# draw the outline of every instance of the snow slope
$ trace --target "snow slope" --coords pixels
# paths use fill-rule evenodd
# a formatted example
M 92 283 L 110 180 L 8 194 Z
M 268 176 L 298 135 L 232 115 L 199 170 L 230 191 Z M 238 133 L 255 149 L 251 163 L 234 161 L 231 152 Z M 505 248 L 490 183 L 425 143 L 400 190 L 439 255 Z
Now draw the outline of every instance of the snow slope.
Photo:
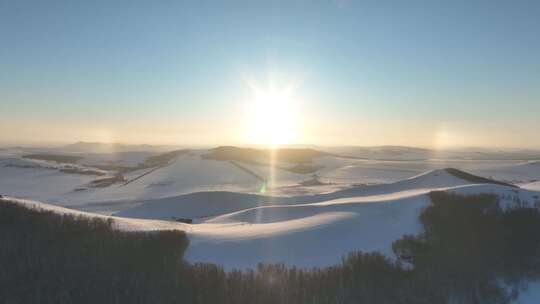
M 450 183 L 453 177 L 444 175 L 441 171 L 434 171 L 413 179 L 389 185 L 386 190 L 377 189 L 378 194 L 366 194 L 353 195 L 345 191 L 333 193 L 331 199 L 308 203 L 292 203 L 277 205 L 266 205 L 223 214 L 192 225 L 170 221 L 114 217 L 93 214 L 26 200 L 16 200 L 30 207 L 44 208 L 59 213 L 70 213 L 85 216 L 98 216 L 102 218 L 112 218 L 120 229 L 149 231 L 160 229 L 176 229 L 186 231 L 191 242 L 186 254 L 186 259 L 191 262 L 211 262 L 223 265 L 227 268 L 238 268 L 253 267 L 260 262 L 280 262 L 301 267 L 321 266 L 337 264 L 345 253 L 352 251 L 380 251 L 391 256 L 391 243 L 405 234 L 414 234 L 420 232 L 421 226 L 417 218 L 422 209 L 429 204 L 428 193 L 435 189 L 455 192 L 462 194 L 493 193 L 500 195 L 505 206 L 511 206 L 517 202 L 514 198 L 519 198 L 521 204 L 534 205 L 537 192 L 490 184 L 465 184 L 448 187 L 427 187 L 413 188 L 419 185 L 426 186 L 429 177 L 447 178 Z M 236 197 L 232 194 L 229 199 L 233 201 Z
M 209 150 L 191 150 L 190 154 L 182 155 L 172 161 L 170 165 L 160 168 L 127 185 L 117 184 L 101 188 L 88 187 L 89 183 L 100 177 L 62 172 L 58 170 L 35 168 L 5 167 L 11 161 L 34 162 L 27 159 L 20 159 L 27 153 L 51 153 L 81 157 L 80 164 L 108 169 L 107 165 L 133 166 L 144 161 L 149 156 L 154 156 L 158 154 L 157 150 L 141 151 L 116 151 L 108 152 L 70 151 L 65 148 L 57 149 L 0 149 L 0 194 L 31 199 L 82 210 L 110 214 L 161 199 L 167 199 L 172 202 L 176 201 L 175 197 L 198 192 L 223 191 L 249 193 L 258 193 L 265 182 L 228 161 L 220 161 L 200 158 Z M 537 163 L 517 160 L 499 161 L 436 159 L 411 160 L 394 147 L 385 147 L 381 153 L 389 149 L 390 153 L 406 159 L 384 160 L 373 160 L 345 158 L 334 155 L 317 156 L 313 158 L 312 166 L 318 168 L 317 174 L 324 185 L 311 185 L 302 183 L 312 178 L 312 173 L 300 174 L 282 169 L 293 165 L 281 162 L 274 170 L 270 166 L 245 163 L 239 164 L 267 181 L 266 194 L 277 197 L 293 197 L 298 202 L 311 202 L 321 199 L 331 199 L 332 197 L 313 198 L 314 195 L 333 193 L 341 189 L 355 188 L 350 194 L 357 195 L 360 187 L 368 192 L 377 191 L 370 188 L 365 189 L 357 185 L 392 183 L 413 177 L 426 171 L 449 167 L 454 167 L 479 175 L 497 179 L 525 183 L 540 179 L 540 169 Z M 125 173 L 126 179 L 130 180 L 148 172 L 149 168 Z M 230 212 L 260 205 L 258 202 L 223 211 Z M 213 212 L 202 212 L 193 216 L 206 216 L 216 214 Z M 280 199 L 278 203 L 289 203 L 292 201 Z M 416 149 L 405 149 L 416 153 Z M 296 199 L 304 195 L 305 199 Z M 152 218 L 161 218 L 155 214 Z
M 522 185 L 521 186 L 521 187 L 527 189 L 535 191 L 540 191 L 540 181 L 538 181 L 536 182 L 529 183 Z
M 538 201 L 536 192 L 506 186 L 490 184 L 473 184 L 455 176 L 444 170 L 434 170 L 405 180 L 390 184 L 357 187 L 325 194 L 291 197 L 273 197 L 223 192 L 207 192 L 147 202 L 138 207 L 117 214 L 121 216 L 168 219 L 172 217 L 196 218 L 203 213 L 212 213 L 217 216 L 198 218 L 196 225 L 192 225 L 189 233 L 191 244 L 186 254 L 187 259 L 194 262 L 215 262 L 229 268 L 238 267 L 253 267 L 259 262 L 282 262 L 293 265 L 308 267 L 336 264 L 344 253 L 355 250 L 371 251 L 378 250 L 390 255 L 392 242 L 405 234 L 417 233 L 421 227 L 417 219 L 420 212 L 429 202 L 428 192 L 435 190 L 444 190 L 462 194 L 493 193 L 501 196 L 504 206 L 512 206 L 519 203 L 533 205 Z
M 357 250 L 370 251 L 380 251 L 389 254 L 392 242 L 407 233 L 417 233 L 421 228 L 417 217 L 422 208 L 428 204 L 429 200 L 427 196 L 395 196 L 387 200 L 381 198 L 375 202 L 358 202 L 352 203 L 330 202 L 326 205 L 314 204 L 259 207 L 221 216 L 195 226 L 190 236 L 191 244 L 186 253 L 187 260 L 195 262 L 216 262 L 228 268 L 254 267 L 258 262 L 265 261 L 305 267 L 331 265 L 339 262 L 342 255 L 348 252 Z
M 539 200 L 534 198 L 539 193 L 510 187 L 490 184 L 470 184 L 443 188 L 423 188 L 406 190 L 384 194 L 341 198 L 317 203 L 265 206 L 258 207 L 227 214 L 210 219 L 199 225 L 194 225 L 191 236 L 191 243 L 186 256 L 188 260 L 200 262 L 216 262 L 231 267 L 254 267 L 263 256 L 265 261 L 278 262 L 305 267 L 337 264 L 344 253 L 357 250 L 368 251 L 378 251 L 391 255 L 391 243 L 403 235 L 419 233 L 421 228 L 418 218 L 420 211 L 429 204 L 429 192 L 436 189 L 462 194 L 494 193 L 500 196 L 504 207 L 523 205 L 534 206 Z
M 217 190 L 222 191 L 257 192 L 261 186 L 260 181 L 226 161 L 204 160 L 198 154 L 182 155 L 169 165 L 158 169 L 129 184 L 114 184 L 110 186 L 101 188 L 94 188 L 88 187 L 89 183 L 99 177 L 86 175 L 64 173 L 53 169 L 10 167 L 6 165 L 17 159 L 17 154 L 12 155 L 4 153 L 0 155 L 0 194 L 37 200 L 63 206 L 83 209 L 103 213 L 113 212 L 123 208 L 128 208 L 143 200 L 175 196 L 196 192 Z M 130 179 L 145 173 L 147 169 L 127 173 L 125 178 Z
M 96 178 L 95 176 L 82 175 L 76 174 L 67 174 L 59 171 L 53 168 L 29 168 L 9 167 L 14 161 L 9 158 L 0 159 L 0 194 L 8 194 L 13 196 L 39 199 L 45 201 L 55 203 L 62 197 L 71 192 L 82 184 L 85 184 Z
M 203 192 L 152 200 L 146 200 L 139 206 L 115 213 L 119 216 L 152 219 L 191 218 L 196 219 L 223 214 L 264 205 L 313 203 L 326 201 L 339 198 L 379 195 L 409 190 L 432 189 L 469 184 L 469 182 L 456 177 L 443 170 L 434 170 L 405 180 L 390 184 L 365 186 L 359 186 L 329 193 L 286 197 L 265 196 L 242 193 L 220 192 Z

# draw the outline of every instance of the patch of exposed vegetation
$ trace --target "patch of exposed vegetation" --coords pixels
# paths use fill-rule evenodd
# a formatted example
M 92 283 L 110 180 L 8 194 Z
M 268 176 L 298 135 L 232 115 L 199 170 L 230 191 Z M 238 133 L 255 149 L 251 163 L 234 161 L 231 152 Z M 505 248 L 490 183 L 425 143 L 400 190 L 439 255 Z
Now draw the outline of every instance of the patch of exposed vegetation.
M 124 183 L 127 181 L 126 180 L 122 174 L 116 174 L 113 176 L 94 180 L 89 183 L 90 186 L 96 188 L 101 188 L 110 186 L 114 184 L 120 183 Z
M 105 172 L 96 168 L 86 167 L 75 165 L 69 165 L 63 164 L 59 166 L 30 162 L 28 163 L 18 163 L 9 163 L 4 165 L 4 167 L 12 167 L 24 169 L 38 169 L 57 170 L 66 173 L 70 174 L 89 175 L 94 175 L 101 176 L 106 174 Z
M 27 154 L 29 155 L 24 155 L 22 156 L 23 158 L 39 160 L 56 162 L 57 163 L 67 163 L 71 164 L 76 163 L 83 158 L 79 156 L 68 155 L 48 154 Z
M 73 166 L 65 166 L 59 169 L 60 173 L 61 172 L 73 174 L 88 175 L 94 175 L 101 176 L 106 174 L 106 173 L 100 170 L 96 170 L 91 168 L 84 168 Z
M 126 173 L 138 170 L 147 169 L 157 167 L 162 167 L 167 165 L 173 160 L 179 156 L 189 153 L 189 150 L 186 149 L 182 150 L 176 150 L 162 153 L 146 158 L 145 161 L 135 166 L 129 166 L 113 163 L 92 165 L 95 167 L 104 170 L 111 171 L 115 171 L 121 173 Z
M 120 183 L 128 184 L 149 174 L 160 168 L 168 165 L 173 160 L 179 156 L 188 153 L 190 150 L 174 150 L 149 157 L 142 163 L 141 163 L 136 166 L 124 166 L 111 164 L 95 166 L 98 168 L 108 170 L 116 171 L 115 176 L 107 178 L 95 180 L 90 183 L 90 187 L 107 187 L 113 184 Z M 123 174 L 129 172 L 144 169 L 149 169 L 149 170 L 130 180 L 126 180 Z
M 25 164 L 11 163 L 7 163 L 9 164 L 5 164 L 4 167 L 9 167 L 25 169 L 37 169 L 35 168 L 44 169 L 55 170 L 58 168 L 53 167 L 37 165 L 38 164 Z

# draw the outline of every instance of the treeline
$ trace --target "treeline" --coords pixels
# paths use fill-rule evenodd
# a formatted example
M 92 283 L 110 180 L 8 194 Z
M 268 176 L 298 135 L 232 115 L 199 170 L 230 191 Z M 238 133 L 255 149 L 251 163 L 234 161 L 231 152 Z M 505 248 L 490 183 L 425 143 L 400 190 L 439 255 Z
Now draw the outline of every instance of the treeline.
M 78 217 L 71 215 L 60 215 L 47 211 L 34 210 L 15 204 L 0 201 L 0 303 L 153 303 L 180 303 L 178 296 L 182 294 L 182 282 L 177 278 L 182 266 L 181 258 L 188 245 L 188 240 L 183 232 L 167 231 L 152 233 L 134 233 L 115 230 L 112 226 L 112 222 L 96 218 Z
M 497 196 L 487 194 L 468 196 L 461 196 L 444 192 L 432 192 L 430 195 L 432 203 L 419 216 L 425 231 L 418 235 L 405 236 L 393 244 L 393 250 L 401 262 L 412 266 L 411 279 L 415 285 L 420 285 L 425 295 L 431 295 L 433 302 L 445 303 L 449 298 L 458 303 L 507 303 L 518 295 L 520 286 L 532 279 L 537 279 L 540 274 L 540 233 L 540 213 L 538 209 L 522 207 L 506 210 L 501 209 Z
M 181 257 L 189 242 L 182 232 L 134 233 L 115 231 L 109 222 L 64 216 L 33 210 L 11 204 L 0 204 L 0 301 L 6 303 L 277 303 L 507 303 L 518 295 L 518 288 L 525 281 L 538 278 L 540 273 L 540 212 L 534 208 L 501 209 L 495 195 L 458 196 L 442 192 L 432 192 L 432 204 L 421 212 L 420 217 L 424 230 L 422 234 L 405 236 L 392 245 L 398 259 L 394 261 L 378 253 L 350 253 L 339 265 L 323 268 L 301 269 L 279 265 L 261 265 L 255 270 L 224 271 L 222 267 L 212 264 L 189 264 L 182 262 Z

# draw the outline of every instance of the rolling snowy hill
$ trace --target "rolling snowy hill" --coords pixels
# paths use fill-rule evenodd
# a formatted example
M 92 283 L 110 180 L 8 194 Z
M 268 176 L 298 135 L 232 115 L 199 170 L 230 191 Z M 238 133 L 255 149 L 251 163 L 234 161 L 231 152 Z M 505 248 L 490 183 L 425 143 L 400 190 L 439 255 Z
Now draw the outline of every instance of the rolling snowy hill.
M 161 204 L 185 200 L 181 196 L 201 192 L 221 191 L 263 195 L 277 197 L 272 203 L 299 203 L 316 201 L 315 196 L 343 190 L 350 193 L 379 191 L 371 186 L 392 183 L 413 177 L 427 171 L 450 167 L 461 169 L 478 175 L 514 183 L 525 184 L 540 179 L 540 171 L 536 163 L 525 160 L 466 160 L 463 154 L 459 159 L 437 158 L 414 160 L 404 156 L 413 153 L 426 153 L 425 149 L 401 149 L 397 146 L 370 150 L 381 152 L 381 157 L 388 153 L 397 156 L 392 160 L 347 158 L 334 153 L 321 153 L 313 149 L 285 150 L 284 154 L 271 162 L 266 150 L 243 149 L 221 150 L 211 149 L 191 150 L 187 153 L 177 154 L 153 148 L 143 151 L 144 146 L 138 146 L 129 151 L 130 146 L 119 146 L 117 151 L 108 151 L 117 146 L 98 145 L 99 149 L 54 148 L 49 149 L 25 148 L 4 149 L 0 151 L 0 193 L 103 214 L 110 214 L 155 202 Z M 231 206 L 227 211 L 232 212 L 242 208 L 259 206 L 268 198 L 261 198 L 252 203 L 243 203 L 238 207 Z M 199 212 L 189 216 L 196 217 L 212 216 L 219 212 Z M 28 158 L 27 155 L 38 155 L 42 159 Z M 164 162 L 148 161 L 162 158 Z M 61 163 L 63 159 L 76 163 Z M 49 162 L 43 155 L 51 155 Z M 152 218 L 161 218 L 158 214 Z M 169 220 L 173 215 L 165 217 Z
M 148 185 L 176 176 L 169 185 L 156 186 L 171 190 L 164 193 L 178 193 L 172 185 L 189 179 L 184 175 L 176 175 L 172 172 L 183 170 L 193 172 L 194 181 L 213 181 L 207 171 L 196 171 L 206 166 L 208 171 L 231 170 L 238 175 L 214 176 L 214 181 L 223 182 L 223 178 L 240 178 L 242 183 L 256 183 L 253 177 L 225 162 L 203 160 L 192 155 L 180 157 L 172 164 L 158 170 L 155 175 L 126 186 L 127 190 L 146 192 L 150 199 L 137 201 L 125 201 L 125 209 L 112 216 L 91 213 L 35 201 L 4 196 L 0 202 L 15 202 L 31 208 L 40 208 L 62 214 L 66 213 L 80 216 L 112 219 L 118 229 L 133 231 L 181 230 L 186 232 L 191 242 L 184 258 L 190 262 L 207 262 L 219 264 L 227 269 L 238 268 L 253 268 L 259 263 L 283 263 L 287 265 L 301 267 L 328 266 L 338 264 L 345 253 L 356 251 L 371 252 L 378 251 L 393 259 L 392 243 L 406 234 L 418 234 L 423 230 L 418 216 L 430 203 L 429 193 L 436 190 L 466 195 L 486 193 L 498 195 L 502 208 L 511 208 L 521 206 L 540 207 L 540 190 L 534 182 L 522 188 L 479 177 L 454 169 L 436 169 L 392 183 L 372 185 L 358 185 L 325 193 L 291 196 L 273 196 L 227 191 L 204 191 L 158 198 L 148 190 Z M 523 293 L 516 303 L 532 303 L 538 298 L 537 285 L 532 283 L 531 289 Z M 194 224 L 178 223 L 175 218 L 194 219 Z M 118 187 L 108 191 L 123 191 Z
M 441 190 L 464 194 L 493 193 L 498 195 L 505 207 L 540 204 L 540 193 L 515 187 L 489 183 L 480 184 L 458 177 L 453 170 L 433 170 L 408 179 L 389 184 L 353 187 L 328 193 L 288 197 L 272 197 L 242 193 L 226 192 L 203 192 L 146 201 L 138 206 L 116 213 L 113 218 L 122 229 L 137 230 L 178 229 L 186 231 L 191 241 L 186 257 L 189 261 L 218 263 L 228 268 L 239 267 L 252 267 L 261 262 L 278 262 L 305 267 L 330 265 L 338 262 L 343 254 L 352 251 L 380 251 L 391 256 L 391 243 L 403 235 L 419 232 L 418 214 L 429 202 L 428 192 L 435 190 Z M 93 214 L 31 201 L 21 200 L 24 204 L 53 210 L 57 212 L 70 212 L 88 216 L 97 216 Z M 195 224 L 176 223 L 172 218 L 186 218 L 195 219 Z

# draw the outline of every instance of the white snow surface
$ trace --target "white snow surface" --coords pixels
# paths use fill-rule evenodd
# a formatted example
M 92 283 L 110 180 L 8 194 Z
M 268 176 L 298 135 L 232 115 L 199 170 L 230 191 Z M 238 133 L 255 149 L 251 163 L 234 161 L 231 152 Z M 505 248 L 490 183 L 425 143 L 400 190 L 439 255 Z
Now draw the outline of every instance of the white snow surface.
M 405 180 L 390 184 L 351 187 L 346 189 L 328 193 L 314 194 L 288 197 L 266 196 L 241 193 L 221 192 L 202 192 L 161 199 L 143 201 L 139 206 L 116 213 L 119 216 L 155 219 L 188 218 L 198 219 L 265 205 L 291 205 L 305 203 L 322 202 L 338 198 L 370 196 L 398 192 L 407 190 L 430 189 L 470 184 L 468 182 L 449 174 L 443 170 L 435 170 Z
M 74 191 L 97 178 L 93 176 L 64 173 L 54 169 L 9 167 L 4 166 L 13 161 L 28 161 L 20 159 L 21 152 L 17 150 L 0 150 L 0 194 L 6 196 L 0 201 L 13 200 L 28 207 L 46 209 L 54 212 L 113 219 L 117 228 L 130 231 L 181 230 L 186 232 L 191 242 L 184 258 L 191 262 L 210 262 L 222 265 L 227 269 L 253 267 L 260 263 L 283 263 L 300 267 L 324 266 L 337 264 L 344 254 L 353 251 L 379 251 L 392 257 L 391 244 L 405 234 L 416 234 L 422 230 L 417 216 L 429 203 L 428 193 L 435 190 L 448 191 L 460 194 L 492 193 L 498 195 L 504 208 L 540 205 L 540 163 L 527 161 L 458 160 L 429 158 L 418 160 L 412 156 L 406 160 L 368 160 L 327 156 L 315 158 L 313 165 L 321 168 L 316 172 L 323 185 L 301 186 L 301 182 L 311 179 L 311 174 L 298 174 L 254 164 L 240 164 L 268 180 L 270 187 L 266 193 L 258 193 L 262 185 L 260 180 L 229 162 L 204 159 L 199 156 L 207 152 L 202 150 L 179 156 L 169 164 L 127 185 L 116 184 L 109 187 Z M 126 152 L 110 156 L 93 153 L 83 153 L 84 164 L 100 164 L 104 160 L 130 165 L 142 162 L 145 157 L 156 153 Z M 452 167 L 486 177 L 518 183 L 521 188 L 490 184 L 474 184 L 452 175 L 440 168 Z M 514 303 L 540 303 L 540 283 L 532 283 Z M 131 179 L 145 173 L 147 169 L 127 173 L 126 178 Z M 187 218 L 195 220 L 193 225 L 177 222 L 172 218 Z
M 27 163 L 36 161 L 21 158 L 26 154 L 40 152 L 81 156 L 80 166 L 91 166 L 106 165 L 110 163 L 133 166 L 144 161 L 146 157 L 157 155 L 157 151 L 119 151 L 110 153 L 80 152 L 73 152 L 56 149 L 43 151 L 39 150 L 4 149 L 0 151 L 0 194 L 36 200 L 66 207 L 105 214 L 110 214 L 161 199 L 173 201 L 179 196 L 200 192 L 223 191 L 227 192 L 258 193 L 264 182 L 227 161 L 219 161 L 200 158 L 208 150 L 194 150 L 173 160 L 169 165 L 158 169 L 131 183 L 124 185 L 120 183 L 101 188 L 88 187 L 89 183 L 101 177 L 62 172 L 53 168 L 61 165 L 48 162 L 49 169 L 37 168 L 5 167 L 8 163 L 16 162 Z M 452 167 L 483 176 L 523 184 L 529 184 L 540 179 L 540 168 L 538 162 L 514 160 L 504 161 L 428 158 L 419 160 L 411 159 L 378 160 L 354 159 L 329 155 L 315 158 L 312 165 L 320 169 L 316 172 L 323 185 L 310 185 L 301 183 L 312 179 L 312 174 L 297 174 L 278 168 L 271 170 L 269 166 L 240 163 L 268 181 L 266 194 L 275 197 L 285 197 L 312 196 L 367 185 L 392 183 L 415 176 L 424 172 L 448 167 Z M 150 170 L 142 169 L 123 174 L 130 181 Z M 212 216 L 215 212 L 200 212 L 193 217 Z M 240 209 L 258 206 L 260 204 L 240 205 Z M 412 149 L 413 153 L 424 151 Z M 230 207 L 231 212 L 239 209 Z M 106 175 L 111 177 L 112 171 Z M 288 164 L 278 164 L 282 167 Z
M 428 192 L 435 190 L 449 191 L 461 194 L 494 193 L 500 196 L 505 207 L 510 207 L 518 204 L 535 206 L 539 192 L 492 184 L 472 184 L 454 176 L 443 170 L 435 170 L 392 184 L 355 187 L 330 193 L 293 197 L 267 197 L 242 193 L 222 192 L 204 192 L 148 202 L 134 208 L 133 212 L 123 211 L 112 217 L 120 229 L 147 231 L 165 229 L 176 229 L 186 231 L 191 242 L 185 257 L 189 262 L 212 262 L 222 265 L 228 269 L 254 267 L 260 262 L 279 263 L 301 267 L 324 266 L 338 263 L 343 255 L 352 251 L 377 251 L 392 256 L 391 243 L 405 234 L 416 234 L 422 229 L 417 216 L 429 203 Z M 73 213 L 85 216 L 109 217 L 27 200 L 17 200 L 24 204 L 63 213 Z M 185 224 L 169 220 L 173 217 L 190 218 L 201 214 L 194 224 Z M 201 212 L 214 214 L 202 216 Z
M 527 189 L 535 191 L 540 191 L 540 181 L 535 181 L 537 182 L 528 183 L 521 185 L 521 187 Z

